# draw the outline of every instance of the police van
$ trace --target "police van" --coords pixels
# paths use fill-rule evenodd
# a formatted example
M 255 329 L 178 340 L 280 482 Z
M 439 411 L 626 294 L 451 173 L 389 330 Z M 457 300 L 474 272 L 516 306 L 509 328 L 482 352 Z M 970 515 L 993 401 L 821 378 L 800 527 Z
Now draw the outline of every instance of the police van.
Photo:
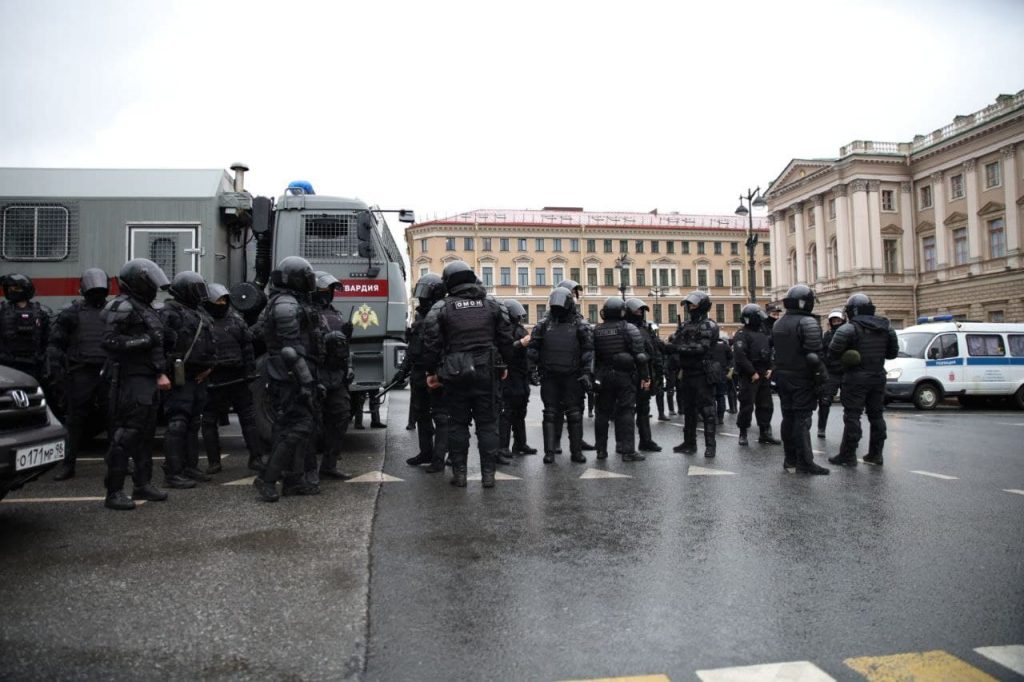
M 899 343 L 899 356 L 886 362 L 887 381 L 886 394 L 888 401 L 910 401 L 920 410 L 932 409 L 945 398 L 956 396 L 965 407 L 990 397 L 1010 398 L 1015 408 L 1024 409 L 1024 324 L 990 323 L 955 321 L 952 315 L 921 317 L 918 324 L 897 332 Z

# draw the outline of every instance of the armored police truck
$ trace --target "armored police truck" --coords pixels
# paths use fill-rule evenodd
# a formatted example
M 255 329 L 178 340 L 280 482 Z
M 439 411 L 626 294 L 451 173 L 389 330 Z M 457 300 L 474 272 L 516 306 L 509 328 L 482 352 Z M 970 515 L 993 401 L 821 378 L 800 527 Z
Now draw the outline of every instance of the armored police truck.
M 232 291 L 232 302 L 251 322 L 266 302 L 265 290 L 273 266 L 284 256 L 299 255 L 309 260 L 315 269 L 328 271 L 342 281 L 336 304 L 353 323 L 352 353 L 355 375 L 352 391 L 376 391 L 398 368 L 405 348 L 404 335 L 408 311 L 404 264 L 381 209 L 356 199 L 317 195 L 309 182 L 293 182 L 278 199 L 250 195 L 244 188 L 245 164 L 233 164 L 234 176 L 223 170 L 60 169 L 0 168 L 0 274 L 23 273 L 33 278 L 39 300 L 56 310 L 78 295 L 79 276 L 85 269 L 98 266 L 114 277 L 126 260 L 143 256 L 157 262 L 170 278 L 186 269 L 199 272 L 207 281 L 225 284 Z M 413 223 L 413 212 L 401 210 L 399 220 Z

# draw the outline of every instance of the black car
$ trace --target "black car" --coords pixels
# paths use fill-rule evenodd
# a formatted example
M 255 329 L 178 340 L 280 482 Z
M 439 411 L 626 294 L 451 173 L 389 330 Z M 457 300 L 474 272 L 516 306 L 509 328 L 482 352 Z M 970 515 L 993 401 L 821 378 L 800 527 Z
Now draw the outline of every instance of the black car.
M 50 410 L 42 389 L 33 377 L 5 366 L 0 366 L 0 499 L 39 476 L 63 460 L 65 455 L 67 432 Z

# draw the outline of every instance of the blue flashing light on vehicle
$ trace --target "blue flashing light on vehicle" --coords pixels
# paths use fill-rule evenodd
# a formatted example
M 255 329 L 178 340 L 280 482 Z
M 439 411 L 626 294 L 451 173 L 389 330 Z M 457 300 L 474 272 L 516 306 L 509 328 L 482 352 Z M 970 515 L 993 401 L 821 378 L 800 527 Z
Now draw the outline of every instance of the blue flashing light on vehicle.
M 951 314 L 943 314 L 945 315 L 922 316 L 917 319 L 917 324 L 923 324 L 941 322 L 953 322 L 955 317 Z

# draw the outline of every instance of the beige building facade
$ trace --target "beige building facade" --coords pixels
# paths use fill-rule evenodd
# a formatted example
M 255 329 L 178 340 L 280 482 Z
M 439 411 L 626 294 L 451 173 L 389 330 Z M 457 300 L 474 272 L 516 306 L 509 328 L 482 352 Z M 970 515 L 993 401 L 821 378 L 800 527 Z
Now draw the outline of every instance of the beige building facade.
M 768 203 L 774 279 L 772 299 L 781 299 L 790 285 L 803 282 L 813 287 L 820 298 L 816 313 L 840 307 L 849 295 L 860 290 L 871 296 L 879 310 L 898 328 L 914 324 L 917 316 L 951 314 L 962 320 L 1024 322 L 1024 253 L 1021 246 L 1024 193 L 1024 91 L 1013 95 L 1001 95 L 993 104 L 970 115 L 958 116 L 951 124 L 908 142 L 855 141 L 842 147 L 835 159 L 793 159 L 764 194 Z
M 578 208 L 553 207 L 534 211 L 479 210 L 409 226 L 405 233 L 411 270 L 410 284 L 428 272 L 440 274 L 447 263 L 460 258 L 473 266 L 489 292 L 500 298 L 516 298 L 527 310 L 530 325 L 544 316 L 551 288 L 563 279 L 572 279 L 583 285 L 582 312 L 591 322 L 600 322 L 599 311 L 607 297 L 621 295 L 621 286 L 625 284 L 625 296 L 642 298 L 651 308 L 650 320 L 659 323 L 662 337 L 670 335 L 681 312 L 681 298 L 698 288 L 712 296 L 711 315 L 727 333 L 738 329 L 739 311 L 748 299 L 748 219 L 739 217 L 658 213 L 591 212 Z M 767 219 L 754 219 L 754 234 L 760 239 L 755 248 L 757 299 L 766 304 L 772 277 Z

